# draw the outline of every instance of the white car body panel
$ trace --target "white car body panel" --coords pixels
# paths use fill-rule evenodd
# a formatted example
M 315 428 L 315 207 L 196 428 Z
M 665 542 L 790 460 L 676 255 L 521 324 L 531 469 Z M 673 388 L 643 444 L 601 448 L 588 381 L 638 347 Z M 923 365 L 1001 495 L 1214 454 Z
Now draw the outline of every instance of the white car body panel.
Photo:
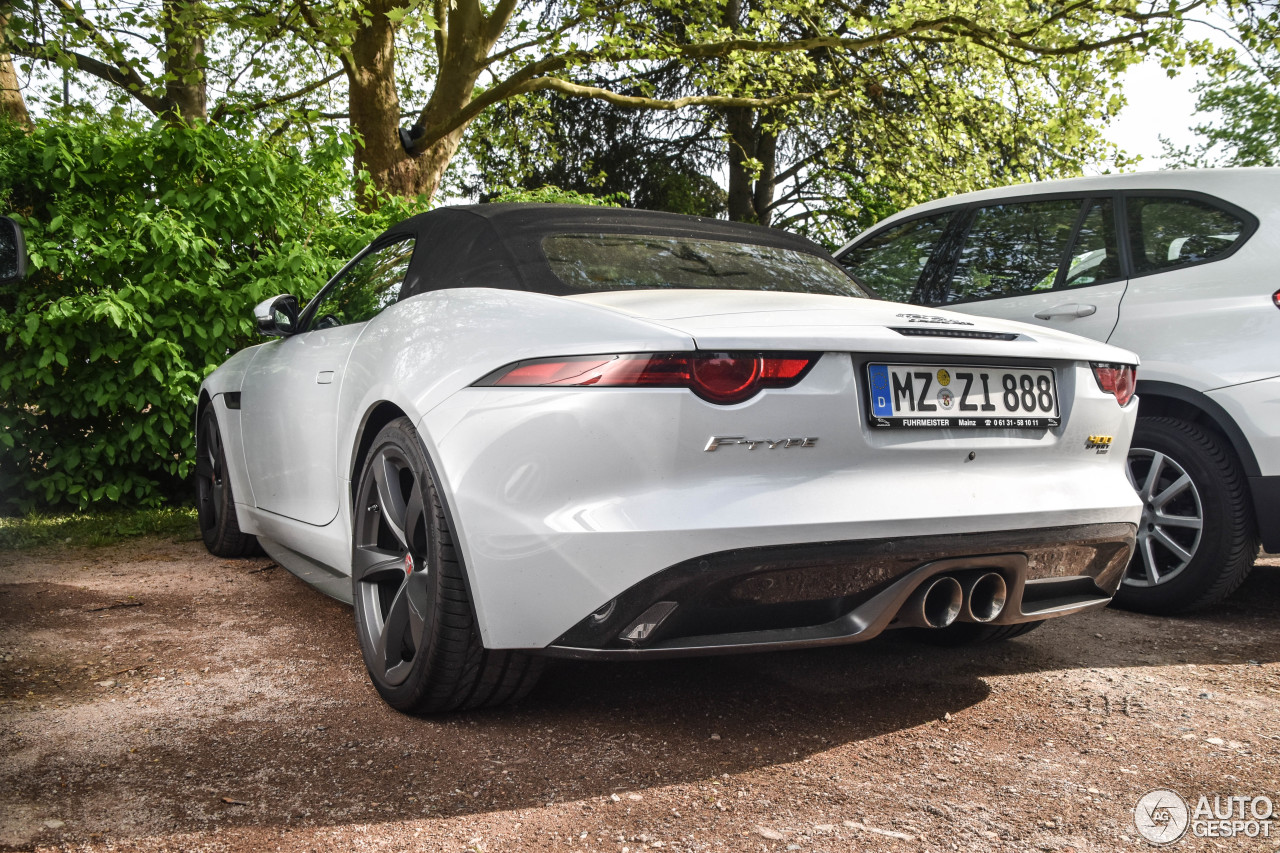
M 380 406 L 393 406 L 416 426 L 452 527 L 485 648 L 545 649 L 596 609 L 651 575 L 686 560 L 741 548 L 1098 525 L 1136 525 L 1142 508 L 1123 471 L 1137 407 L 1100 390 L 1088 362 L 1138 363 L 1131 352 L 1050 329 L 862 299 L 754 291 L 636 291 L 557 296 L 503 289 L 466 287 L 428 291 L 391 305 L 367 323 L 311 331 L 241 352 L 207 379 L 201 391 L 213 404 L 227 449 L 241 530 L 255 535 L 280 562 L 333 596 L 350 600 L 352 484 L 365 419 Z M 871 358 L 1050 367 L 1057 376 L 1062 425 L 1027 431 L 877 430 L 867 422 L 864 363 Z M 821 358 L 795 387 L 765 391 L 737 405 L 714 405 L 681 388 L 475 387 L 485 375 L 518 361 L 559 356 L 731 349 L 822 353 Z M 815 437 L 809 447 L 705 449 L 711 436 Z M 975 330 L 1016 335 L 1014 340 L 907 337 L 892 327 Z M 1091 435 L 1114 441 L 1103 449 L 1085 447 Z M 240 409 L 225 405 L 237 393 Z
M 342 506 L 331 524 L 314 526 L 262 506 L 241 506 L 245 529 L 349 574 L 350 480 L 357 414 L 384 400 L 397 403 L 415 421 L 440 478 L 438 486 L 460 521 L 456 533 L 470 576 L 473 601 L 486 648 L 542 648 L 580 619 L 654 570 L 703 554 L 740 547 L 949 532 L 973 532 L 1137 520 L 1140 506 L 1120 467 L 1136 406 L 1118 407 L 1079 360 L 1135 362 L 1132 354 L 1068 335 L 1012 323 L 983 323 L 982 330 L 1022 334 L 1014 341 L 906 338 L 883 326 L 921 313 L 912 306 L 800 294 L 704 292 L 683 312 L 670 292 L 554 296 L 464 289 L 427 293 L 389 308 L 359 331 L 361 346 L 329 388 L 340 388 L 342 423 L 336 434 L 310 415 L 292 421 L 297 448 L 335 440 L 333 471 L 312 465 L 337 485 Z M 866 424 L 850 351 L 1007 359 L 1075 364 L 1058 375 L 1066 426 L 1034 437 L 950 436 L 874 430 Z M 736 406 L 714 406 L 681 389 L 504 389 L 467 387 L 504 363 L 552 354 L 691 350 L 697 348 L 799 348 L 827 352 L 797 388 L 771 391 Z M 704 452 L 709 436 L 745 434 L 819 437 L 817 447 L 767 452 L 734 447 Z M 1083 454 L 1086 436 L 1110 434 L 1119 439 L 1108 456 Z M 316 483 L 295 474 L 293 500 L 302 503 Z M 272 440 L 253 451 L 264 465 L 279 448 Z M 304 336 L 258 347 L 265 351 L 303 342 Z M 472 322 L 445 326 L 440 317 L 467 316 Z M 311 392 L 311 364 L 298 380 Z M 626 304 L 626 312 L 607 307 L 615 299 Z M 961 320 L 945 311 L 928 315 Z
M 358 326 L 343 326 L 279 340 L 257 348 L 251 368 L 257 381 L 245 385 L 242 397 L 242 429 L 254 439 L 245 445 L 245 456 L 256 505 L 263 510 L 322 527 L 338 516 L 340 485 L 331 474 L 338 462 L 337 439 L 342 423 L 339 395 L 351 350 L 364 330 Z M 304 414 L 309 434 L 301 442 L 296 432 L 297 414 Z
M 715 407 L 677 389 L 642 390 L 643 406 L 632 389 L 466 389 L 428 414 L 419 433 L 434 437 L 441 481 L 465 522 L 462 545 L 472 576 L 472 587 L 486 647 L 540 648 L 551 643 L 573 624 L 654 571 L 707 553 L 765 545 L 1029 528 L 1137 520 L 1141 505 L 1120 469 L 1137 406 L 1122 408 L 1098 389 L 1086 367 L 1062 379 L 1064 398 L 1080 388 L 1067 430 L 1022 440 L 1017 448 L 996 436 L 930 436 L 876 431 L 866 424 L 850 355 L 829 352 L 799 388 L 767 392 L 738 407 Z M 703 451 L 710 435 L 745 434 L 768 436 L 816 436 L 816 446 L 769 451 L 732 447 Z M 1118 436 L 1109 455 L 1084 457 L 1082 451 L 1090 431 Z M 528 445 L 541 448 L 535 459 L 523 450 Z
M 1207 396 L 1222 406 L 1249 439 L 1265 475 L 1280 475 L 1280 393 L 1280 377 L 1256 381 L 1210 391 Z
M 1162 382 L 1202 393 L 1217 401 L 1232 401 L 1233 415 L 1262 477 L 1280 476 L 1280 450 L 1263 424 L 1273 405 L 1264 381 L 1280 377 L 1280 314 L 1270 296 L 1280 289 L 1280 168 L 1235 168 L 1149 172 L 1038 182 L 951 196 L 904 210 L 876 224 L 872 232 L 923 214 L 963 205 L 1068 193 L 1161 192 L 1187 191 L 1221 199 L 1249 212 L 1260 222 L 1257 231 L 1230 256 L 1198 265 L 1141 275 L 1122 282 L 1073 288 L 1048 295 L 1039 293 L 947 305 L 947 311 L 1021 321 L 1079 334 L 1137 352 L 1143 360 L 1139 383 Z M 1097 313 L 1085 318 L 1064 315 L 1045 320 L 1034 317 L 1052 302 L 1093 304 Z M 1115 320 L 1106 318 L 1119 301 Z
M 1087 292 L 1042 292 L 1012 298 L 987 300 L 978 303 L 949 306 L 947 310 L 1037 325 L 1044 328 L 1082 336 L 1107 343 L 1119 319 L 1120 304 L 1126 293 L 1128 281 L 1118 281 L 1087 288 Z M 1151 364 L 1143 360 L 1143 378 L 1151 376 Z M 968 310 L 979 304 L 984 308 L 981 312 Z M 1049 319 L 1041 319 L 1038 315 L 1049 314 Z

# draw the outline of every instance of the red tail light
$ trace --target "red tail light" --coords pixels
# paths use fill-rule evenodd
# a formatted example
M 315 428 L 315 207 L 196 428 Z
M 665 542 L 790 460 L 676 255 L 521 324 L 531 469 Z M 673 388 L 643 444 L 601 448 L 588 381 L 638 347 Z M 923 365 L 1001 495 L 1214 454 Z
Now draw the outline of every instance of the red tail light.
M 1273 294 L 1273 303 L 1280 309 L 1280 289 Z
M 1132 365 L 1099 363 L 1092 363 L 1092 369 L 1099 386 L 1102 391 L 1113 394 L 1120 406 L 1126 405 L 1132 398 L 1136 390 L 1136 367 Z
M 621 354 L 540 359 L 520 362 L 503 367 L 475 383 L 479 386 L 519 387 L 526 386 L 663 387 L 688 388 L 705 400 L 719 404 L 735 404 L 749 399 L 763 389 L 791 387 L 799 382 L 819 357 L 815 353 L 722 353 L 694 352 L 653 354 Z

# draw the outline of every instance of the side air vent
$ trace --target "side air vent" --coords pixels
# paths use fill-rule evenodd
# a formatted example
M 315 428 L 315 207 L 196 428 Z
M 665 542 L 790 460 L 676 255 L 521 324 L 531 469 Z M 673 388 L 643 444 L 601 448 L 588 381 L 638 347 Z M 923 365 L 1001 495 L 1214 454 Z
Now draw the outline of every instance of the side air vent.
M 1020 335 L 1013 333 L 1001 333 L 972 330 L 923 328 L 918 327 L 900 328 L 890 328 L 894 331 L 905 336 L 956 338 L 1011 341 L 1018 339 Z

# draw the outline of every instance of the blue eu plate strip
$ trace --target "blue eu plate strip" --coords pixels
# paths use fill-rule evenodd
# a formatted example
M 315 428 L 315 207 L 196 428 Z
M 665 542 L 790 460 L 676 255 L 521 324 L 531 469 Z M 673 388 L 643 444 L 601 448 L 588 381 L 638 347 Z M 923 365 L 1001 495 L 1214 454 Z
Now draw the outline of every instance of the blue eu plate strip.
M 871 394 L 872 412 L 875 416 L 884 417 L 892 417 L 894 414 L 890 400 L 890 386 L 888 365 L 868 365 Z

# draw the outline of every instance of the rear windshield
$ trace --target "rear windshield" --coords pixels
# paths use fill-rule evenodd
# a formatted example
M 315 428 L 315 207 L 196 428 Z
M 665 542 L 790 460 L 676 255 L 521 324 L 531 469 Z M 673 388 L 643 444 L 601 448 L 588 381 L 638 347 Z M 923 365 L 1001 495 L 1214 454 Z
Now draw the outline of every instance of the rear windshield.
M 794 292 L 860 297 L 868 295 L 838 266 L 818 256 L 798 251 L 743 243 L 646 235 L 564 234 L 546 237 L 541 244 L 551 269 L 570 289 L 585 292 L 642 289 L 725 289 Z

